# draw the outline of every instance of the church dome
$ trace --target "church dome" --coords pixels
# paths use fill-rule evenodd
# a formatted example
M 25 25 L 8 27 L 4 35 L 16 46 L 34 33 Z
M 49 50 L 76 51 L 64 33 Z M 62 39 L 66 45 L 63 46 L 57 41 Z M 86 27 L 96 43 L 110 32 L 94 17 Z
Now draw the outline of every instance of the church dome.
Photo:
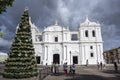
M 82 24 L 81 22 L 80 27 L 93 27 L 100 26 L 100 24 L 95 22 L 91 22 L 88 18 L 87 16 L 86 19 Z
M 44 31 L 60 31 L 67 30 L 67 29 L 59 25 L 58 24 L 57 20 L 54 25 L 49 26 L 44 29 Z

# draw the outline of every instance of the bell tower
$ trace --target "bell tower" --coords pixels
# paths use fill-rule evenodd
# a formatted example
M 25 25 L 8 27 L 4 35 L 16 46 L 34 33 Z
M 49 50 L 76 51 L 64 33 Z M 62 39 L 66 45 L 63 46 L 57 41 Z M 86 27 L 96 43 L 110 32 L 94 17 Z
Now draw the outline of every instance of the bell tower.
M 102 62 L 104 63 L 103 56 L 103 43 L 101 33 L 101 29 L 100 24 L 95 22 L 91 22 L 88 18 L 87 16 L 86 19 L 83 23 L 80 24 L 79 29 L 79 35 L 80 47 L 81 53 L 82 57 L 81 55 L 82 59 L 82 64 L 85 64 L 89 62 L 93 63 Z

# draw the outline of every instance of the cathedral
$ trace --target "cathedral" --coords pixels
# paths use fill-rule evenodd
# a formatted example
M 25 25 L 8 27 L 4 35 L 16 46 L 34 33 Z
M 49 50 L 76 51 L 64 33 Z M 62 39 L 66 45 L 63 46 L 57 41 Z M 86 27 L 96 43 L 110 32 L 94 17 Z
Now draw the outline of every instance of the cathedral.
M 62 65 L 67 62 L 68 65 L 74 64 L 79 65 L 93 65 L 98 63 L 99 62 L 103 62 L 104 64 L 103 53 L 103 43 L 101 33 L 101 29 L 100 24 L 95 22 L 91 22 L 87 17 L 86 20 L 82 23 L 79 26 L 77 30 L 78 31 L 71 31 L 70 32 L 69 27 L 63 27 L 59 25 L 58 24 L 56 20 L 55 24 L 45 27 L 43 31 L 41 33 L 39 30 L 30 20 L 30 22 L 32 33 L 33 44 L 35 49 L 35 54 L 37 62 L 37 64 L 44 65 L 50 65 L 53 63 L 57 63 L 61 65 Z

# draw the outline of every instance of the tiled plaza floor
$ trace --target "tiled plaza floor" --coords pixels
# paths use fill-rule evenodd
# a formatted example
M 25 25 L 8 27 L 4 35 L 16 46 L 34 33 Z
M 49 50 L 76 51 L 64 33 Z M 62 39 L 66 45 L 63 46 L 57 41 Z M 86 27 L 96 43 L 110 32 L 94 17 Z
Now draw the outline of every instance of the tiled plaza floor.
M 62 70 L 61 68 L 60 73 L 56 74 L 52 74 L 46 77 L 44 80 L 120 80 L 120 65 L 119 67 L 119 71 L 117 72 L 114 71 L 114 69 L 113 65 L 109 65 L 107 66 L 106 67 L 106 68 L 102 70 L 98 70 L 96 66 L 87 66 L 89 67 L 83 66 L 77 66 L 76 69 L 76 74 L 74 75 L 70 75 L 72 74 L 65 75 Z
M 118 72 L 115 72 L 114 69 L 113 65 L 107 65 L 106 68 L 102 69 L 104 70 L 99 70 L 98 71 L 97 66 L 87 66 L 89 67 L 83 66 L 76 66 L 76 74 L 74 75 L 70 74 L 66 75 L 63 73 L 63 70 L 61 66 L 60 69 L 60 70 L 58 74 L 51 74 L 47 76 L 44 80 L 120 80 L 120 64 L 119 67 Z M 0 80 L 39 80 L 39 78 L 35 78 L 23 79 L 6 79 L 1 76 L 3 75 L 0 75 Z M 0 66 L 0 73 L 2 71 L 4 67 Z

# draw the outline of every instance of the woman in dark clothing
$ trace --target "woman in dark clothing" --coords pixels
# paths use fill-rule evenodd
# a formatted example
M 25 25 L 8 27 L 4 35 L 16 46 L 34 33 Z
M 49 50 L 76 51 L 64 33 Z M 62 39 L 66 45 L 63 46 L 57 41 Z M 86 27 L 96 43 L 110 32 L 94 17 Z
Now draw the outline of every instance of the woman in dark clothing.
M 117 62 L 114 62 L 114 67 L 116 72 L 118 69 Z

